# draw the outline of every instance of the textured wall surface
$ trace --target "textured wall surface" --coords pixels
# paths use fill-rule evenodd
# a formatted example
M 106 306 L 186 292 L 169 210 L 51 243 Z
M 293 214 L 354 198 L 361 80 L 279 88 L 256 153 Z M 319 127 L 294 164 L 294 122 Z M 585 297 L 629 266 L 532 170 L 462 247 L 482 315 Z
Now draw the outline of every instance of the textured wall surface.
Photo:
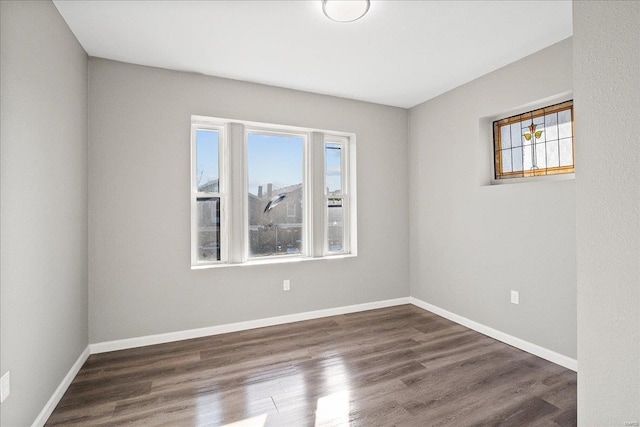
M 411 295 L 464 317 L 573 358 L 576 351 L 575 181 L 571 180 L 490 185 L 493 142 L 491 118 L 530 111 L 533 103 L 560 96 L 561 100 L 570 99 L 572 87 L 572 41 L 568 39 L 413 108 L 409 115 L 410 192 L 410 259 Z M 520 291 L 520 305 L 510 304 L 509 290 Z
M 640 422 L 640 173 L 638 168 L 640 158 L 640 2 L 574 1 L 574 67 L 576 130 L 581 149 L 577 151 L 576 190 L 577 219 L 578 303 L 578 416 L 579 426 L 622 426 L 626 423 Z
M 407 110 L 211 77 L 139 66 L 92 58 L 89 67 L 89 247 L 90 339 L 92 343 L 189 329 L 408 296 L 408 237 Z M 192 114 L 351 132 L 357 133 L 358 229 L 358 256 L 354 258 L 271 265 L 232 267 L 191 271 L 190 266 L 190 140 L 190 118 Z M 291 292 L 282 293 L 282 279 L 291 279 Z
M 7 427 L 30 426 L 88 343 L 87 288 L 87 56 L 52 3 L 48 1 L 1 1 L 0 5 L 1 23 L 1 191 L 1 373 L 11 372 L 11 395 L 3 402 L 0 424 Z

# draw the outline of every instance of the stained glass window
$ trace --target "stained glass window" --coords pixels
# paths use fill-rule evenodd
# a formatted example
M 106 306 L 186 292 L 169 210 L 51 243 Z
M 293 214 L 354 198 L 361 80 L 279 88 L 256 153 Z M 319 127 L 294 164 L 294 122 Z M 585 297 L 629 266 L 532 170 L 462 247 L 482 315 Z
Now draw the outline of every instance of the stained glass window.
M 493 123 L 494 129 L 495 179 L 501 179 L 529 177 L 570 173 L 574 173 L 574 150 L 573 101 L 569 101 L 498 120 Z

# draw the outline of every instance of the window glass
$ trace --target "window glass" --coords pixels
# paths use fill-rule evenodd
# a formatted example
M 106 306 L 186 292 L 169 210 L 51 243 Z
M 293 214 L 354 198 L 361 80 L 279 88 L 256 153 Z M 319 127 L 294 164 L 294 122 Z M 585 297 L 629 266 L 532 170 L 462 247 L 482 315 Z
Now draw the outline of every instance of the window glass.
M 198 247 L 198 261 L 220 261 L 220 200 L 217 196 L 210 198 L 197 198 L 198 227 L 197 231 Z
M 249 133 L 247 137 L 247 153 L 249 229 L 249 257 L 257 257 L 301 254 L 303 250 L 304 223 L 303 218 L 304 184 L 304 137 L 297 136 Z
M 504 172 L 511 172 L 512 170 L 512 152 L 511 148 L 506 150 L 502 150 L 502 167 Z
M 326 178 L 327 194 L 337 194 L 342 193 L 342 149 L 340 144 L 330 143 L 325 144 L 326 174 Z
M 204 130 L 200 129 L 196 131 L 196 173 L 197 187 L 199 192 L 214 193 L 219 193 L 219 132 L 214 130 Z
M 329 252 L 340 252 L 344 251 L 344 225 L 345 219 L 343 203 L 343 198 L 329 198 L 327 208 L 328 210 L 327 215 L 328 221 L 327 225 L 328 247 Z

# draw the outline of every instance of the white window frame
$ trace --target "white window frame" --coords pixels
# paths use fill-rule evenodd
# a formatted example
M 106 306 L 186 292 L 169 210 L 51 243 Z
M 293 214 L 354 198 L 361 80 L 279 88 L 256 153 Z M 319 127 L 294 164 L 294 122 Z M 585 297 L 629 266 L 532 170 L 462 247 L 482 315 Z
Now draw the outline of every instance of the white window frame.
M 245 199 L 244 218 L 244 223 L 245 227 L 244 234 L 244 259 L 248 261 L 263 260 L 270 260 L 290 257 L 288 258 L 308 257 L 309 253 L 310 243 L 313 237 L 309 229 L 311 224 L 309 208 L 312 204 L 313 195 L 310 187 L 309 140 L 309 136 L 308 132 L 301 132 L 289 131 L 286 129 L 279 130 L 277 126 L 269 127 L 245 126 L 244 139 L 244 195 Z M 303 201 L 302 234 L 303 238 L 301 254 L 287 254 L 267 256 L 251 257 L 249 253 L 249 218 L 248 187 L 248 176 L 249 170 L 247 162 L 248 160 L 248 138 L 249 134 L 253 134 L 271 136 L 286 136 L 299 138 L 303 138 Z
M 350 253 L 350 217 L 350 204 L 349 189 L 351 188 L 349 176 L 349 138 L 341 136 L 329 135 L 325 134 L 323 151 L 326 153 L 327 144 L 339 145 L 341 150 L 341 188 L 339 194 L 328 194 L 327 189 L 326 158 L 326 154 L 325 155 L 324 181 L 324 207 L 323 211 L 324 215 L 323 219 L 324 227 L 323 250 L 323 255 L 330 255 Z M 341 199 L 344 217 L 343 227 L 343 249 L 339 251 L 331 251 L 329 247 L 329 232 L 328 205 L 329 199 Z
M 356 162 L 355 158 L 356 138 L 354 133 L 333 131 L 193 115 L 191 119 L 191 269 L 276 263 L 357 256 Z M 304 142 L 303 223 L 303 245 L 301 254 L 288 254 L 258 257 L 249 257 L 248 143 L 248 133 L 302 137 Z M 344 238 L 344 249 L 340 251 L 328 251 L 328 196 L 326 192 L 326 165 L 325 152 L 327 142 L 341 145 L 342 193 L 336 197 L 342 198 L 345 211 Z M 219 197 L 221 214 L 220 227 L 221 261 L 198 261 L 198 222 L 197 197 Z M 197 193 L 196 132 L 200 130 L 214 130 L 219 132 L 219 193 Z
M 222 264 L 228 262 L 228 217 L 227 213 L 228 196 L 227 161 L 228 151 L 226 145 L 227 140 L 225 127 L 212 121 L 206 121 L 192 120 L 191 129 L 191 151 L 190 155 L 191 163 L 191 262 L 192 266 L 196 266 L 216 264 Z M 218 243 L 220 246 L 220 260 L 210 261 L 200 261 L 198 255 L 198 198 L 218 198 L 220 206 L 220 239 Z M 207 193 L 198 191 L 197 150 L 197 130 L 218 131 L 218 193 Z

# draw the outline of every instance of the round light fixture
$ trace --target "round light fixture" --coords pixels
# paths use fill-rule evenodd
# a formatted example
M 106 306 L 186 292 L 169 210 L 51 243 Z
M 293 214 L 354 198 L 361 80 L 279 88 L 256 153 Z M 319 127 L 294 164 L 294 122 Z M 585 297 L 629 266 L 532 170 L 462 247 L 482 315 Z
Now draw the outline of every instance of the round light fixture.
M 323 11 L 326 16 L 331 19 L 338 22 L 352 22 L 359 19 L 366 14 L 370 6 L 370 0 L 323 0 L 322 4 L 323 6 Z

